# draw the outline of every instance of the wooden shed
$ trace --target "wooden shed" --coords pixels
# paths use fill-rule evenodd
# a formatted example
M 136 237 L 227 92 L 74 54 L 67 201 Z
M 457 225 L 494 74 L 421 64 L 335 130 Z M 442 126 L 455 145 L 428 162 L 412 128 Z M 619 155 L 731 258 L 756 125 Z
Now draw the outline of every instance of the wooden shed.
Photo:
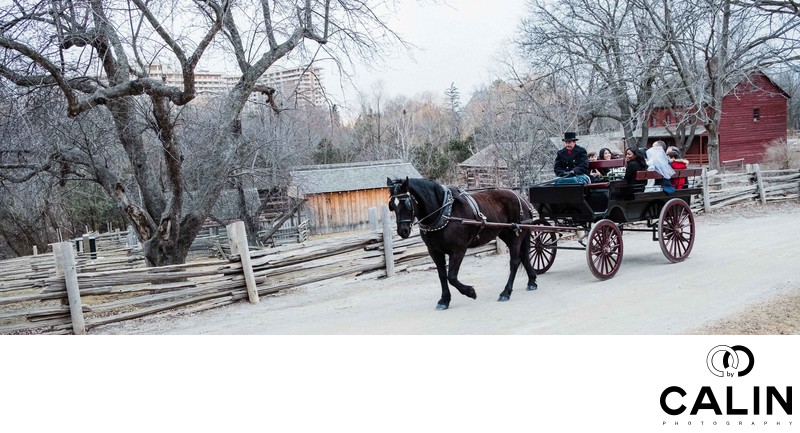
M 324 234 L 355 230 L 369 229 L 369 208 L 376 208 L 380 218 L 380 210 L 388 201 L 387 178 L 421 177 L 420 173 L 409 163 L 405 163 L 400 160 L 388 160 L 341 164 L 320 165 L 299 167 L 292 171 L 288 192 L 289 196 L 308 200 L 301 212 L 303 217 L 309 221 L 309 228 L 312 234 Z
M 492 144 L 483 148 L 461 163 L 459 165 L 465 176 L 466 189 L 476 189 L 496 187 L 508 187 L 508 164 L 503 152 L 500 149 L 507 146 L 504 144 Z
M 740 161 L 745 164 L 762 162 L 766 154 L 766 148 L 770 142 L 787 139 L 787 115 L 789 95 L 765 74 L 761 72 L 754 72 L 737 84 L 722 98 L 722 114 L 719 130 L 719 157 L 721 162 Z M 660 107 L 653 110 L 649 118 L 648 144 L 660 139 L 670 145 L 675 143 L 667 129 L 674 126 L 675 119 L 671 118 L 672 109 Z M 694 140 L 686 152 L 687 159 L 696 164 L 708 164 L 708 153 L 707 149 L 708 135 L 703 126 L 697 125 Z

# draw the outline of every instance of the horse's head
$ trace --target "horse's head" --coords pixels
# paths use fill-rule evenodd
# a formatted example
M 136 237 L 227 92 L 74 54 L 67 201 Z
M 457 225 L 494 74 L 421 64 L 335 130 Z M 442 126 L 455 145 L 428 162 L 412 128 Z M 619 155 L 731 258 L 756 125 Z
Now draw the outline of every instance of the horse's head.
M 411 232 L 411 228 L 414 218 L 414 213 L 413 200 L 409 192 L 408 187 L 409 180 L 406 176 L 405 180 L 394 180 L 387 178 L 387 185 L 389 189 L 390 196 L 388 204 L 389 210 L 395 212 L 397 227 L 397 232 L 400 237 L 404 238 L 408 238 Z

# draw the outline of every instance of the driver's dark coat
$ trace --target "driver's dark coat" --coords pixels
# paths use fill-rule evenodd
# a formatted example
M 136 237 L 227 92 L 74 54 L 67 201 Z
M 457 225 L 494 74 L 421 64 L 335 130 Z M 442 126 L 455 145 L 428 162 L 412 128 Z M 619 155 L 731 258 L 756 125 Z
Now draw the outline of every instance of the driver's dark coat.
M 567 152 L 566 146 L 557 152 L 554 168 L 555 175 L 559 177 L 570 171 L 574 171 L 576 175 L 582 174 L 589 175 L 589 164 L 587 151 L 582 147 L 576 144 L 570 153 Z

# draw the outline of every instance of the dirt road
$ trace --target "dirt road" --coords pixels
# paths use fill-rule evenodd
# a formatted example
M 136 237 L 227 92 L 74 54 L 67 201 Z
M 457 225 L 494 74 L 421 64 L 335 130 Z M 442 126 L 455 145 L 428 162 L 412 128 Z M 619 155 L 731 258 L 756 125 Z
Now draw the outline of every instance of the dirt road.
M 693 251 L 686 261 L 675 264 L 668 262 L 648 233 L 625 232 L 623 264 L 618 274 L 609 281 L 598 281 L 588 271 L 584 252 L 561 250 L 550 271 L 539 277 L 539 290 L 526 293 L 524 272 L 519 272 L 511 301 L 504 303 L 495 302 L 508 274 L 507 255 L 465 259 L 459 279 L 477 288 L 478 300 L 471 300 L 454 291 L 450 310 L 434 311 L 440 293 L 435 270 L 401 273 L 388 280 L 344 281 L 322 285 L 312 285 L 262 299 L 258 305 L 243 303 L 190 315 L 148 318 L 94 329 L 93 334 L 261 334 L 279 335 L 456 334 L 609 334 L 614 335 L 710 333 L 738 333 L 737 329 L 714 326 L 722 321 L 733 327 L 739 321 L 757 320 L 759 315 L 768 320 L 775 303 L 783 303 L 787 314 L 796 314 L 800 290 L 800 245 L 796 233 L 800 212 L 800 206 L 794 203 L 740 206 L 696 217 L 697 236 Z M 762 333 L 781 333 L 773 328 L 760 328 Z

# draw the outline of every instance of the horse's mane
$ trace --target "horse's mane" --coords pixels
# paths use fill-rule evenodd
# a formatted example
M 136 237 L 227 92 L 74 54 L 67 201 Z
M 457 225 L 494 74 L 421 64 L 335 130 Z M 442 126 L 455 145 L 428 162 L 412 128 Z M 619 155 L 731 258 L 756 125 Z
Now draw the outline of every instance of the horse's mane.
M 413 190 L 418 197 L 418 200 L 437 207 L 439 206 L 441 200 L 439 195 L 441 191 L 443 191 L 441 184 L 429 179 L 417 178 L 409 178 L 409 190 Z

